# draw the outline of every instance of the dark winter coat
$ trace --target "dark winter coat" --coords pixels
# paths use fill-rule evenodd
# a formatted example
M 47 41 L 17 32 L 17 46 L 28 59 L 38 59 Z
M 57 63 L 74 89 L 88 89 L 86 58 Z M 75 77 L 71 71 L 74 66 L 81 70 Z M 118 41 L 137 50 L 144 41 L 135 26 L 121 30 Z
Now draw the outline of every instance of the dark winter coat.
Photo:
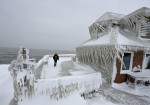
M 55 61 L 59 60 L 59 57 L 56 53 L 53 57 L 53 58 Z

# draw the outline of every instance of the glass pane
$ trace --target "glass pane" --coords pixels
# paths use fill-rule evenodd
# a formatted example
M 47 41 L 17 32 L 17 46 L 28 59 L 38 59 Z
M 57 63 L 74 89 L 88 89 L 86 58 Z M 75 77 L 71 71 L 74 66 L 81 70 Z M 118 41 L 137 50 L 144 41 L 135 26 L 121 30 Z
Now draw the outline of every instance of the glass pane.
M 130 66 L 131 53 L 124 53 L 123 60 L 123 61 L 125 65 L 126 66 L 122 66 L 122 70 L 129 70 Z
M 145 62 L 144 62 L 146 66 L 145 69 L 150 69 L 150 54 L 146 54 Z
M 149 57 L 150 55 L 150 54 L 146 54 L 146 57 Z
M 147 65 L 146 69 L 150 69 L 150 60 Z

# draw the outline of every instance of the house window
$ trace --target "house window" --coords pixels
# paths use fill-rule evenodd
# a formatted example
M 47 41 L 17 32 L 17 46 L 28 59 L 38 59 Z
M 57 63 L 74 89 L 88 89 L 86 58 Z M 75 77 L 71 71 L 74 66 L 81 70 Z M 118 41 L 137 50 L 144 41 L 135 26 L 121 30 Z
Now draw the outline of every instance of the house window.
M 124 65 L 122 65 L 122 70 L 129 70 L 130 69 L 131 61 L 131 53 L 124 53 L 123 58 Z
M 145 54 L 144 67 L 144 69 L 150 69 L 150 54 Z
M 27 64 L 23 64 L 23 68 L 26 69 L 27 69 Z

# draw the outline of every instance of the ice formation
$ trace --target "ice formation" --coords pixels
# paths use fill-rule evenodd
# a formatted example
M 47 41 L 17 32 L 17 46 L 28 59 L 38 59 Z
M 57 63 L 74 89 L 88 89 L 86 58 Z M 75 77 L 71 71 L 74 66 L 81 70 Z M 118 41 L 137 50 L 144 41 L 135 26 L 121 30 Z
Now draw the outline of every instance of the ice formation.
M 80 93 L 80 94 L 84 94 L 88 93 L 88 94 L 92 92 L 94 93 L 95 92 L 101 90 L 102 81 L 101 80 L 101 74 L 99 73 L 93 73 L 91 74 L 82 75 L 74 76 L 69 76 L 57 78 L 55 78 L 47 80 L 39 80 L 37 84 L 36 85 L 36 94 L 39 95 L 47 95 L 51 98 L 49 99 L 58 99 L 56 100 L 63 98 L 64 98 L 76 91 Z
M 100 71 L 104 77 L 108 82 L 112 82 L 112 75 L 114 76 L 113 70 L 116 57 L 123 65 L 124 63 L 122 60 L 122 54 L 126 51 L 135 51 L 135 52 L 139 50 L 146 51 L 150 51 L 149 47 L 150 45 L 150 41 L 147 39 L 150 39 L 149 35 L 150 31 L 149 32 L 150 22 L 150 9 L 145 7 L 142 8 L 128 15 L 124 15 L 108 12 L 103 15 L 95 22 L 89 27 L 89 34 L 90 32 L 91 39 L 82 44 L 76 48 L 77 57 L 79 61 L 79 62 L 88 64 L 92 66 L 97 68 L 101 68 Z M 147 36 L 143 36 L 143 34 L 145 35 Z
M 39 60 L 35 67 L 34 74 L 36 79 L 40 79 L 41 77 L 41 73 L 44 65 L 48 64 L 49 56 L 50 55 L 46 55 L 40 60 Z
M 13 79 L 14 94 L 14 98 L 17 100 L 22 100 L 22 95 L 24 94 L 29 96 L 27 97 L 31 97 L 34 92 L 34 82 L 35 78 L 33 72 L 34 74 L 35 61 L 35 59 L 29 59 L 29 50 L 23 47 L 21 47 L 18 54 L 17 59 L 18 60 L 13 60 L 11 63 L 11 64 L 8 69 L 9 70 L 11 75 Z

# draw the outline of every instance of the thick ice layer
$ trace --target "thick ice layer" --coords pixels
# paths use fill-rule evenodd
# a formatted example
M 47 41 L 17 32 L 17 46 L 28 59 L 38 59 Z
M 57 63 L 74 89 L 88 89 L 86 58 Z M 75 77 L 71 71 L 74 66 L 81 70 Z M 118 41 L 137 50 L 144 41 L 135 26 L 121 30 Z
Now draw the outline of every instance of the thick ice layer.
M 40 60 L 38 60 L 40 61 L 36 64 L 34 72 L 34 75 L 36 79 L 40 79 L 42 70 L 44 65 L 47 64 L 48 64 L 49 56 L 50 55 L 46 55 Z
M 34 87 L 34 82 L 35 78 L 33 73 L 35 64 L 35 59 L 29 59 L 29 50 L 23 47 L 21 47 L 18 54 L 17 59 L 17 60 L 12 61 L 8 69 L 9 70 L 11 75 L 13 79 L 14 94 L 14 98 L 17 100 L 21 100 L 22 98 L 22 94 L 27 93 L 28 93 L 28 96 L 31 96 L 33 91 L 32 91 Z
M 78 91 L 79 93 L 83 93 L 87 92 L 87 93 L 92 91 L 95 90 L 95 91 L 100 89 L 101 84 L 102 86 L 101 74 L 99 73 L 94 73 L 90 74 L 83 75 L 69 76 L 63 77 L 48 79 L 42 79 L 38 80 L 35 86 L 36 88 L 36 94 L 41 93 L 39 94 L 44 94 L 49 95 L 51 99 L 57 99 L 61 98 L 66 97 L 73 92 Z

